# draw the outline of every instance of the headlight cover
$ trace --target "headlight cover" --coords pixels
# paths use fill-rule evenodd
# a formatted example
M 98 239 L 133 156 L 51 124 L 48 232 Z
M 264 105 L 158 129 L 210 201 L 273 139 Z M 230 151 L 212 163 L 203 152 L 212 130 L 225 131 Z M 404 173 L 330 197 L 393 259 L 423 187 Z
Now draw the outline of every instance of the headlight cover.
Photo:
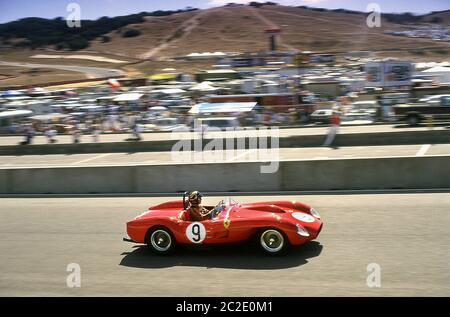
M 311 236 L 310 235 L 306 229 L 302 226 L 299 224 L 295 225 L 297 226 L 297 233 L 302 236 L 307 237 Z
M 310 208 L 310 212 L 312 216 L 313 215 L 315 218 L 320 219 L 321 219 L 321 217 L 319 213 L 313 208 Z

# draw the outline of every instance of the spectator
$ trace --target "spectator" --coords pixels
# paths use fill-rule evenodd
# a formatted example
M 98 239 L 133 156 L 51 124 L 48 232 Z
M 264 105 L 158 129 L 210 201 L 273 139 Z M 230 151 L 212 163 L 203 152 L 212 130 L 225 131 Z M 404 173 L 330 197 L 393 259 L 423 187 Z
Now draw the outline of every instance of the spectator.
M 282 116 L 281 113 L 277 113 L 279 112 L 275 113 L 274 113 L 272 117 L 272 125 L 276 125 L 277 126 L 281 125 L 282 120 Z
M 56 130 L 51 127 L 47 127 L 45 130 L 45 135 L 47 138 L 48 143 L 51 144 L 56 142 L 55 135 L 56 137 Z
M 242 112 L 243 113 L 238 114 L 237 116 L 240 126 L 247 126 L 247 121 L 246 114 Z
M 328 131 L 328 134 L 323 146 L 331 146 L 339 129 L 341 122 L 340 113 L 337 111 L 333 111 L 333 113 L 331 119 L 331 125 Z M 334 149 L 338 148 L 336 147 L 338 146 L 333 146 Z
M 33 139 L 35 133 L 34 129 L 31 125 L 27 127 L 25 131 L 25 140 L 20 143 L 22 145 L 27 145 L 32 143 L 32 139 Z
M 291 125 L 295 125 L 297 122 L 298 118 L 297 111 L 296 113 L 295 108 L 290 108 L 289 111 L 289 124 Z
M 81 130 L 80 130 L 76 128 L 74 128 L 73 133 L 73 142 L 76 143 L 80 143 L 81 137 Z
M 271 124 L 272 118 L 272 113 L 269 111 L 267 111 L 264 115 L 264 124 L 265 126 L 269 126 Z
M 140 126 L 136 121 L 133 125 L 132 129 L 133 135 L 135 139 L 135 140 L 140 141 L 142 140 L 141 134 L 140 136 L 141 130 Z
M 117 116 L 112 113 L 111 112 L 108 116 L 107 120 L 109 124 L 109 128 L 111 131 L 115 131 L 116 126 L 116 122 Z
M 100 130 L 99 128 L 95 123 L 92 127 L 91 134 L 92 132 L 92 138 L 94 143 L 98 143 L 99 142 L 99 138 Z
M 264 123 L 264 114 L 260 112 L 257 112 L 255 115 L 254 119 L 254 123 L 258 126 L 262 126 Z
M 11 124 L 10 128 L 10 132 L 13 134 L 18 133 L 20 128 L 20 125 L 17 123 L 15 122 Z

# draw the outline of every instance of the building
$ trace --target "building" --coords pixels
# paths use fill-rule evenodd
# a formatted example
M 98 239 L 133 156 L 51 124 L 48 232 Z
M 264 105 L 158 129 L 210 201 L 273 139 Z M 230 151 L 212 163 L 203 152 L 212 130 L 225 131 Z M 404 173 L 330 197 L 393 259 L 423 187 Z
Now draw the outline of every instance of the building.
M 222 81 L 236 79 L 240 76 L 238 74 L 235 70 L 229 69 L 219 69 L 215 70 L 205 70 L 198 72 L 200 73 L 195 74 L 195 77 L 198 82 L 207 81 Z
M 226 53 L 220 52 L 209 52 L 197 53 L 193 52 L 195 53 L 191 53 L 185 56 L 186 59 L 191 60 L 210 59 L 215 59 L 224 58 L 228 55 Z
M 304 92 L 300 93 L 272 93 L 250 94 L 222 95 L 209 95 L 209 102 L 214 103 L 226 103 L 231 102 L 235 103 L 248 102 L 257 102 L 264 109 L 269 109 L 278 112 L 287 112 L 293 108 L 297 110 L 297 112 L 312 113 L 315 109 L 315 104 L 310 100 L 311 94 Z
M 302 82 L 303 88 L 317 95 L 323 96 L 329 98 L 334 98 L 343 94 L 345 91 L 344 85 L 340 81 L 333 79 L 329 79 L 327 80 L 307 80 Z

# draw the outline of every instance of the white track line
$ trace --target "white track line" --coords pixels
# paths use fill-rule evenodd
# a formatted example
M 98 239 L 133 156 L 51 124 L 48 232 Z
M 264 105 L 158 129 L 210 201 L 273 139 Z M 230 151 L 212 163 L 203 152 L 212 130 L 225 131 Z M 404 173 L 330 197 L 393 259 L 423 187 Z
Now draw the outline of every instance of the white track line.
M 83 163 L 91 161 L 97 159 L 105 157 L 110 155 L 113 153 L 108 153 L 104 154 L 93 157 L 87 159 L 72 163 L 74 165 Z
M 235 161 L 240 158 L 249 154 L 257 151 L 257 149 L 250 149 L 252 150 L 248 150 L 243 153 L 242 153 L 227 160 L 227 162 L 234 161 Z
M 431 146 L 431 144 L 426 144 L 422 145 L 418 152 L 417 151 L 416 156 L 424 156 Z

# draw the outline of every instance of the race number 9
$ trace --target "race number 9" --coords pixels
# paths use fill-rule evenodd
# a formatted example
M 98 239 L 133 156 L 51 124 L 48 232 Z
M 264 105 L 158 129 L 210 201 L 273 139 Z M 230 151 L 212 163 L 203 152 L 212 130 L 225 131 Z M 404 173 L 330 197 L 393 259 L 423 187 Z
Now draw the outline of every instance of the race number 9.
M 205 227 L 202 223 L 198 222 L 194 222 L 189 225 L 186 230 L 186 235 L 191 242 L 196 243 L 200 243 L 205 239 L 206 235 L 206 231 Z

